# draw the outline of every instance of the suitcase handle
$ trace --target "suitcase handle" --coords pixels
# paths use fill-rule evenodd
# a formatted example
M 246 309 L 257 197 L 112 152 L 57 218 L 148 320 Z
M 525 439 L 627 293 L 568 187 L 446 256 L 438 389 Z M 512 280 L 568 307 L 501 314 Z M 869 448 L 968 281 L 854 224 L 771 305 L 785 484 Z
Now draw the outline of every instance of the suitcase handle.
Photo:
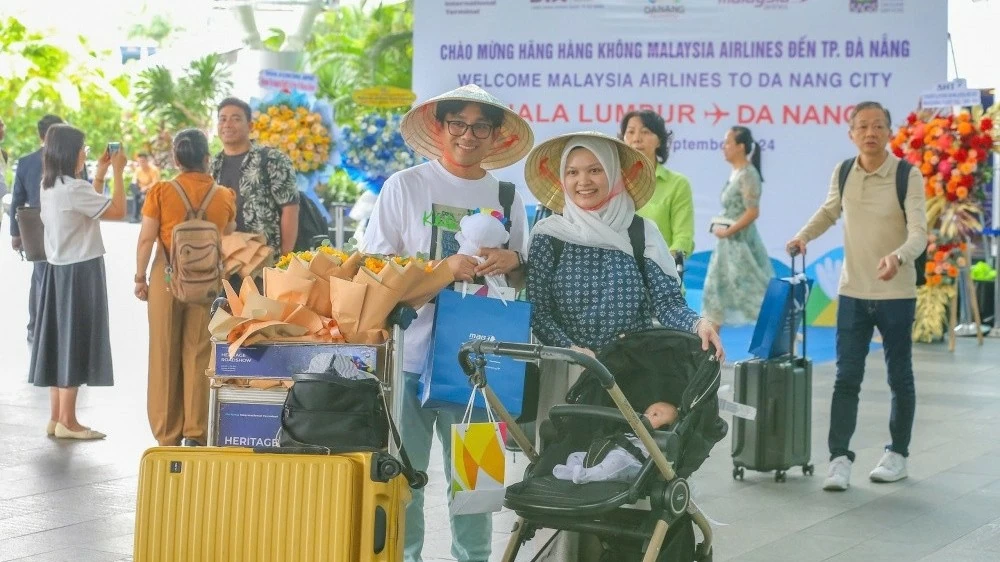
M 802 317 L 802 334 L 803 338 L 802 353 L 802 357 L 806 357 L 806 335 L 807 329 L 806 308 L 808 297 L 808 290 L 803 290 Z M 800 273 L 805 274 L 806 264 L 806 251 L 800 253 L 796 251 L 790 255 L 791 275 L 794 278 L 796 274 L 795 264 L 797 255 L 801 255 L 801 269 Z M 795 349 L 796 331 L 794 326 L 789 326 L 790 340 L 789 354 L 793 364 L 796 356 Z M 796 289 L 797 285 L 792 285 L 792 299 L 796 299 Z

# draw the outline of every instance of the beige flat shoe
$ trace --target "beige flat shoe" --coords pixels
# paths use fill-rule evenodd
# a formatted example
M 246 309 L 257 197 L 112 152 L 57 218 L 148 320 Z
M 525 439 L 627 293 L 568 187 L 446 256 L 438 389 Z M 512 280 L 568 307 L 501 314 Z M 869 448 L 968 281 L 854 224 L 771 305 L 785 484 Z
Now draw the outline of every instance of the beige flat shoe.
M 100 432 L 90 429 L 86 429 L 79 431 L 72 431 L 70 430 L 60 423 L 56 423 L 54 434 L 57 438 L 67 439 L 92 440 L 104 439 L 106 435 Z
M 46 428 L 46 434 L 49 436 L 54 436 L 55 434 L 55 430 L 57 423 L 56 421 L 50 420 L 49 421 Z

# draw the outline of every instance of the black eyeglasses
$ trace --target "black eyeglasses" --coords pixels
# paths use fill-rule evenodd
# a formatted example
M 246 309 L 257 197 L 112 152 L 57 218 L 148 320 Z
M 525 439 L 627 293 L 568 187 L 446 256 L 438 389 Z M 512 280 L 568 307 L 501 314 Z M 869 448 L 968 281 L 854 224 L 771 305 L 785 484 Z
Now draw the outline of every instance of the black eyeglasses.
M 450 120 L 446 122 L 450 134 L 457 137 L 463 136 L 470 127 L 474 137 L 481 140 L 489 137 L 492 133 L 494 128 L 491 124 L 479 122 L 473 124 L 469 124 L 459 120 Z

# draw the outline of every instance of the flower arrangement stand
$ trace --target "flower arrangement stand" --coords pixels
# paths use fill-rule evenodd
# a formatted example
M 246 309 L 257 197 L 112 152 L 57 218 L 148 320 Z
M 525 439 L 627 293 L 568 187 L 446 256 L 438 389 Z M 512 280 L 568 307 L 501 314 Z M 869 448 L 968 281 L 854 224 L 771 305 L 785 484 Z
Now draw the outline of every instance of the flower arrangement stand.
M 965 287 L 967 296 L 965 300 L 966 310 L 971 310 L 974 322 L 975 332 L 977 339 L 978 345 L 982 346 L 984 342 L 984 338 L 980 313 L 978 303 L 975 297 L 975 288 L 969 271 L 971 262 L 971 244 L 965 250 L 966 265 L 961 268 L 960 279 L 964 278 Z M 954 352 L 956 345 L 956 333 L 959 328 L 958 323 L 958 296 L 960 291 L 956 291 L 951 300 L 949 316 L 949 351 Z

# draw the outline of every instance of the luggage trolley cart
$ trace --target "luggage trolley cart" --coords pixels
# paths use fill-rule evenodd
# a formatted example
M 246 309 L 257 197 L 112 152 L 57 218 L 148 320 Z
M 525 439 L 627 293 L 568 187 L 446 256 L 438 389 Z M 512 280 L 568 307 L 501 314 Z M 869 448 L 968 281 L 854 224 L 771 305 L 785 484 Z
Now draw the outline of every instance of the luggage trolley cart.
M 387 404 L 394 420 L 401 420 L 403 377 L 402 365 L 403 331 L 399 326 L 393 326 L 389 340 L 381 345 L 294 343 L 273 343 L 240 348 L 234 357 L 229 358 L 227 342 L 213 342 L 213 353 L 208 375 L 211 379 L 209 401 L 208 446 L 278 447 L 277 439 L 283 405 L 294 374 L 306 371 L 314 360 L 324 362 L 338 355 L 349 357 L 358 368 L 372 373 L 381 380 Z M 396 442 L 389 436 L 389 452 L 394 455 L 398 454 Z

